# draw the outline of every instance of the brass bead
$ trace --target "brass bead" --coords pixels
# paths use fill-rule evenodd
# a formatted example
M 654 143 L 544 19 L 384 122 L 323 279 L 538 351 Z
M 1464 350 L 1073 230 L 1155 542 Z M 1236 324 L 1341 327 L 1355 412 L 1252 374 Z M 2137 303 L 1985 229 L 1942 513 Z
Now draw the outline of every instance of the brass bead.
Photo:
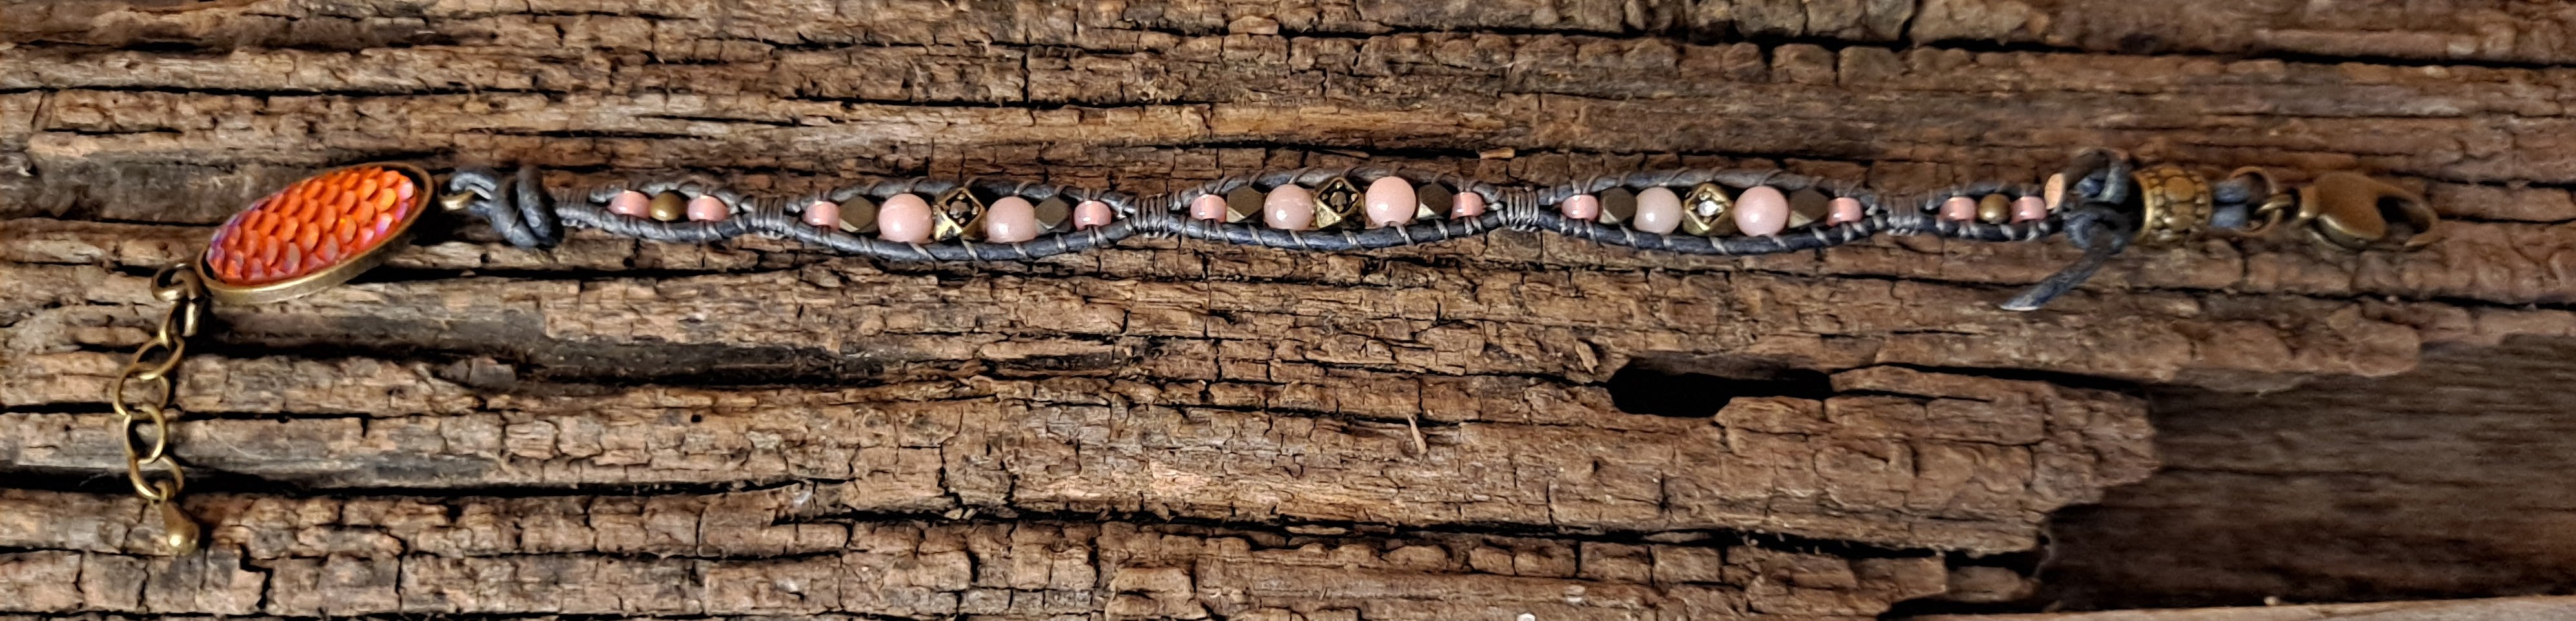
M 1737 230 L 1732 214 L 1733 202 L 1721 187 L 1714 184 L 1703 183 L 1693 187 L 1683 198 L 1684 216 L 1680 230 L 1687 234 L 1705 236 L 1733 235 Z
M 932 206 L 933 217 L 932 237 L 933 241 L 945 241 L 965 236 L 972 232 L 979 236 L 982 230 L 981 221 L 986 205 L 967 188 L 959 187 L 942 194 Z
M 677 192 L 665 191 L 654 195 L 648 205 L 648 216 L 653 220 L 665 222 L 679 221 L 685 217 L 688 198 Z
M 1424 183 L 1416 186 L 1416 194 L 1419 204 L 1415 219 L 1424 221 L 1446 219 L 1454 205 L 1455 193 L 1443 183 Z
M 1336 177 L 1318 186 L 1314 191 L 1316 206 L 1313 230 L 1326 230 L 1347 222 L 1355 224 L 1360 222 L 1358 215 L 1363 208 L 1364 194 L 1346 178 Z
M 1601 213 L 1597 221 L 1604 224 L 1620 224 L 1633 220 L 1637 207 L 1636 192 L 1623 187 L 1614 187 L 1596 194 L 1601 206 Z
M 1790 206 L 1790 214 L 1787 227 L 1794 228 L 1805 226 L 1811 223 L 1823 220 L 1829 216 L 1831 197 L 1819 190 L 1809 188 L 1792 192 L 1787 196 Z
M 1071 204 L 1059 195 L 1036 203 L 1034 209 L 1036 220 L 1045 232 L 1059 232 L 1067 230 L 1067 224 L 1070 218 Z
M 2135 171 L 2131 176 L 2138 187 L 2142 210 L 2136 241 L 2145 246 L 2168 246 L 2196 239 L 2203 235 L 2213 210 L 2213 191 L 2208 181 L 2199 175 L 2173 165 L 2160 165 Z
M 1266 194 L 1248 184 L 1226 193 L 1224 199 L 1227 205 L 1227 222 L 1242 222 L 1248 220 L 1260 220 L 1263 213 Z
M 2002 224 L 2008 221 L 2011 215 L 2011 200 L 2001 194 L 1988 194 L 1981 198 L 1978 204 L 1977 217 L 1980 222 L 1991 224 Z
M 876 219 L 878 212 L 878 207 L 875 202 L 865 197 L 855 197 L 840 203 L 840 230 L 857 234 L 871 234 L 877 231 Z

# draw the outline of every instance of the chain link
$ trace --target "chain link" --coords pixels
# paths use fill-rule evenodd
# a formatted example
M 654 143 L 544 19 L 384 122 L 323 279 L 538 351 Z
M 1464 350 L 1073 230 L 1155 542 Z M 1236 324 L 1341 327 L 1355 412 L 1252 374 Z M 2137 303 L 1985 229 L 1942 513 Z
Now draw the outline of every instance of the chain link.
M 208 298 L 198 272 L 190 264 L 180 263 L 164 267 L 152 277 L 152 291 L 157 299 L 174 303 L 161 320 L 151 339 L 139 346 L 107 391 L 107 400 L 117 415 L 116 432 L 122 441 L 129 479 L 136 495 L 150 502 L 161 514 L 165 525 L 164 546 L 171 555 L 193 553 L 200 543 L 201 527 L 178 507 L 177 497 L 185 487 L 185 473 L 170 452 L 172 423 L 176 413 L 170 404 L 174 391 L 173 375 L 185 353 L 186 339 L 194 335 Z M 141 391 L 129 390 L 129 385 L 140 383 Z

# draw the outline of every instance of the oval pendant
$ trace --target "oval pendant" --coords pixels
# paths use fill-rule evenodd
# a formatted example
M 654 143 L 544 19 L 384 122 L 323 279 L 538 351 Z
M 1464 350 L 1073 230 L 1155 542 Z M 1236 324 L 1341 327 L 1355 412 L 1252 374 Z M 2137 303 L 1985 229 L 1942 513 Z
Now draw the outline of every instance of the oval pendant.
M 419 168 L 401 164 L 367 164 L 331 170 L 298 181 L 254 203 L 219 226 L 197 264 L 210 296 L 219 303 L 254 304 L 291 299 L 342 283 L 378 263 L 407 237 L 410 227 L 428 207 L 431 195 L 429 174 Z

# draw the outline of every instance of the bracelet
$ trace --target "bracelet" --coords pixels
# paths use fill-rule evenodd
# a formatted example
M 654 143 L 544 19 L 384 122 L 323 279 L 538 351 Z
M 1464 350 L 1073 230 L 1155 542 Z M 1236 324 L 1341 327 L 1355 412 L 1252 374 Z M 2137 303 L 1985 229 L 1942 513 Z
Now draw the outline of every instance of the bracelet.
M 2347 250 L 2418 248 L 2437 239 L 2439 220 L 2419 194 L 2360 174 L 2332 171 L 2296 188 L 2250 166 L 2215 176 L 2172 164 L 2134 168 L 2119 151 L 2090 148 L 2039 183 L 1978 182 L 1905 197 L 1884 197 L 1858 184 L 1769 170 L 1665 170 L 1599 177 L 1549 188 L 1506 187 L 1462 177 L 1371 166 L 1267 172 L 1222 178 L 1184 191 L 1154 196 L 1002 180 L 879 179 L 854 183 L 815 195 L 757 198 L 702 181 L 662 179 L 570 191 L 546 188 L 533 167 L 504 176 L 482 168 L 435 173 L 407 163 L 366 164 L 324 171 L 258 200 L 216 229 L 202 255 L 156 272 L 151 290 L 173 306 L 106 392 L 125 443 L 129 482 L 163 517 L 165 551 L 183 555 L 201 544 L 200 526 L 175 503 L 186 477 L 171 453 L 173 373 L 209 304 L 259 304 L 303 296 L 347 281 L 402 248 L 420 220 L 449 212 L 474 214 L 509 244 L 551 248 L 573 227 L 643 240 L 704 243 L 755 235 L 792 240 L 834 252 L 893 261 L 1024 261 L 1104 247 L 1140 234 L 1299 250 L 1342 252 L 1446 241 L 1505 229 L 1546 232 L 1611 245 L 1695 255 L 1760 255 L 1827 248 L 1889 233 L 1999 242 L 2041 242 L 2061 232 L 2083 255 L 2000 305 L 2006 310 L 2034 310 L 2079 285 L 2130 245 L 2170 246 L 2214 238 L 2263 238 L 2289 231 L 2320 247 Z

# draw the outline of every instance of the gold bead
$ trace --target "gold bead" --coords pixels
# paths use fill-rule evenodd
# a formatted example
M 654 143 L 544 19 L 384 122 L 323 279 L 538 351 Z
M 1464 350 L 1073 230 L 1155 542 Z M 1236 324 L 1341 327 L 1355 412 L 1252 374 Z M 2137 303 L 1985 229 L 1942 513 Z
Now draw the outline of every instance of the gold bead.
M 2132 176 L 2138 188 L 2142 209 L 2139 227 L 2135 240 L 2143 246 L 2168 246 L 2196 239 L 2204 233 L 2213 209 L 2213 191 L 2208 181 L 2199 175 L 2177 166 L 2161 165 L 2135 171 Z
M 1601 207 L 1597 221 L 1604 224 L 1618 224 L 1632 220 L 1637 209 L 1637 201 L 1635 192 L 1623 187 L 1614 187 L 1596 194 Z
M 1227 222 L 1242 222 L 1248 220 L 1260 220 L 1264 211 L 1265 193 L 1247 184 L 1225 194 L 1224 198 L 1228 207 Z
M 1358 223 L 1358 215 L 1363 208 L 1364 194 L 1346 178 L 1336 177 L 1318 186 L 1314 191 L 1316 211 L 1312 230 L 1327 230 L 1345 222 Z
M 1693 187 L 1683 198 L 1684 214 L 1681 231 L 1688 234 L 1703 236 L 1720 236 L 1734 234 L 1737 230 L 1732 214 L 1733 204 L 1722 188 L 1714 184 L 1703 183 Z
M 947 241 L 967 235 L 970 231 L 978 234 L 982 231 L 981 218 L 985 211 L 985 204 L 964 187 L 959 187 L 942 194 L 933 206 L 934 219 L 931 238 L 935 241 Z
M 652 220 L 667 222 L 677 221 L 685 218 L 687 198 L 678 192 L 666 191 L 654 195 L 648 205 L 648 215 Z
M 1989 224 L 2001 224 L 2007 222 L 2011 215 L 2010 199 L 2000 194 L 1988 194 L 1979 200 L 1977 215 L 1979 221 Z
M 1790 206 L 1790 214 L 1787 226 L 1791 228 L 1801 227 L 1827 218 L 1830 214 L 1831 197 L 1819 190 L 1812 188 L 1808 188 L 1789 193 L 1788 198 Z
M 872 234 L 876 232 L 877 224 L 878 206 L 871 199 L 861 196 L 840 203 L 840 229 L 847 232 L 861 234 Z

